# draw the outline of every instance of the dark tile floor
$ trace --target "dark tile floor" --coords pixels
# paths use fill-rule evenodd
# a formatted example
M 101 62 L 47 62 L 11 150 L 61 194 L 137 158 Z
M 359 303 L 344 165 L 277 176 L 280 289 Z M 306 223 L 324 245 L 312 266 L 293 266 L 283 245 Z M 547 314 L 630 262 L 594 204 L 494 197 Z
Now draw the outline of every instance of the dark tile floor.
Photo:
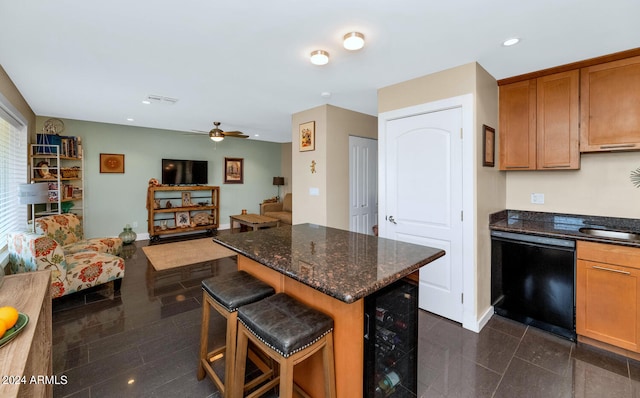
M 103 287 L 54 300 L 53 325 L 53 363 L 55 374 L 67 376 L 68 384 L 54 387 L 54 397 L 214 397 L 220 397 L 218 391 L 208 379 L 198 382 L 196 376 L 199 342 L 201 298 L 200 280 L 211 276 L 235 270 L 236 264 L 233 259 L 225 259 L 158 273 L 149 265 L 141 248 L 149 242 L 140 241 L 127 249 L 126 274 L 119 293 Z M 640 397 L 640 363 L 583 345 L 577 345 L 544 332 L 495 316 L 479 334 L 464 329 L 458 324 L 420 310 L 418 374 L 419 397 Z M 224 326 L 221 318 L 212 324 L 216 338 L 224 339 Z

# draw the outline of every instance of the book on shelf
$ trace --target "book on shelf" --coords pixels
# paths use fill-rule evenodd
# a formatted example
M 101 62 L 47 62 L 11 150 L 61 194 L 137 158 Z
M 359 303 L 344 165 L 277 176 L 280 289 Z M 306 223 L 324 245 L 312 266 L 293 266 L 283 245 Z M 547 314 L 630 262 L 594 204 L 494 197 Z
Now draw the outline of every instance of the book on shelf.
M 82 158 L 82 150 L 81 139 L 80 137 L 66 136 L 62 136 L 50 134 L 42 134 L 38 133 L 36 136 L 36 141 L 37 145 L 43 145 L 43 147 L 39 148 L 37 154 L 56 154 L 55 148 L 47 146 L 48 145 L 58 146 L 60 156 L 72 158 Z

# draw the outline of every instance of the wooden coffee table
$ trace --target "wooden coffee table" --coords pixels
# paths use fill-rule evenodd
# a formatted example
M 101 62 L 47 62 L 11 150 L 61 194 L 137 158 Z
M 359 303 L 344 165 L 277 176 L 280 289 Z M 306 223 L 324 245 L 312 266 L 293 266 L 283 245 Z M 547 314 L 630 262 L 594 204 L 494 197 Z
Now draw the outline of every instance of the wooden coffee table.
M 252 229 L 252 230 L 256 230 L 260 228 L 271 227 L 279 227 L 279 220 L 274 218 L 260 215 L 256 214 L 242 214 L 240 215 L 234 215 L 230 216 L 230 226 L 232 233 L 234 226 L 234 222 Z

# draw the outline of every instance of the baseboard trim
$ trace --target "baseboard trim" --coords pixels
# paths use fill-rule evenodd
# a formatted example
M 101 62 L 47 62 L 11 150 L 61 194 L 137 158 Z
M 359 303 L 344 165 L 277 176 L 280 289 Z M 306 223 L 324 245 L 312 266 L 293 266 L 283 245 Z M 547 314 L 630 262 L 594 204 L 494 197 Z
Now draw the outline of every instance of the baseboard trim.
M 636 360 L 640 360 L 640 353 L 638 353 L 622 348 L 603 342 L 584 336 L 578 335 L 578 342 L 599 348 L 608 351 Z

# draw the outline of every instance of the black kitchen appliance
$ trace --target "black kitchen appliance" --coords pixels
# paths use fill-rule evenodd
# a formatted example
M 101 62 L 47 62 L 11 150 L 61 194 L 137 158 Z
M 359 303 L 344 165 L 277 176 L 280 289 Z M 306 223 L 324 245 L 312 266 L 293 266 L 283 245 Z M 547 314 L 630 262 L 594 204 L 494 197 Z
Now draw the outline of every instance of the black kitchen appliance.
M 418 288 L 417 283 L 410 279 L 404 278 L 365 298 L 365 309 L 364 396 L 374 398 L 390 397 L 395 398 L 415 398 L 417 394 L 417 351 L 418 329 Z
M 491 298 L 495 313 L 553 333 L 573 341 L 576 341 L 575 322 L 575 241 L 500 231 L 491 231 L 491 265 L 492 271 Z

